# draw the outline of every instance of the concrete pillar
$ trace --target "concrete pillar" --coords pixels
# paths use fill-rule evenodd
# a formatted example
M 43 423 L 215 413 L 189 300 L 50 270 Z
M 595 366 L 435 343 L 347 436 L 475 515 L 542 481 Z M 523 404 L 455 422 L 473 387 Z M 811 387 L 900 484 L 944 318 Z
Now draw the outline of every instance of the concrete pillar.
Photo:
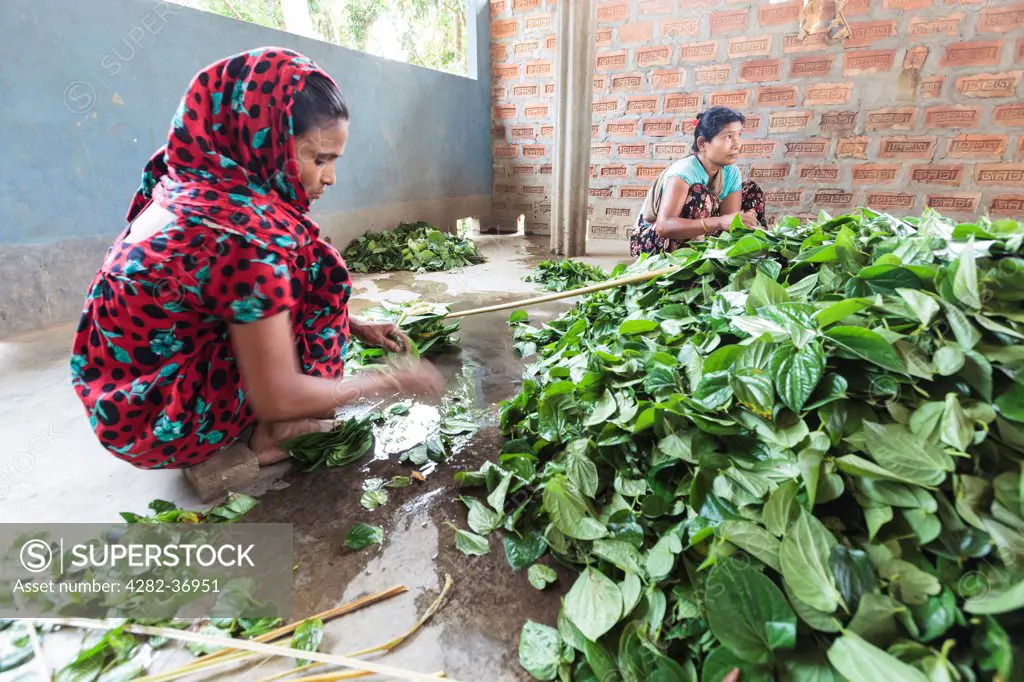
M 555 139 L 552 186 L 551 253 L 568 258 L 585 255 L 592 115 L 593 66 L 595 55 L 595 0 L 563 0 L 557 5 L 556 19 L 557 53 L 555 63 L 556 80 L 555 105 Z

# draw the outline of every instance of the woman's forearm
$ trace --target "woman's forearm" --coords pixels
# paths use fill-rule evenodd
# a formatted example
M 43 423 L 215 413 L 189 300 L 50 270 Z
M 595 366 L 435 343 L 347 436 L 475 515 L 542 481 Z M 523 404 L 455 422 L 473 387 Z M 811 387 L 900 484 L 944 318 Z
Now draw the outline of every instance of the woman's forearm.
M 660 218 L 656 224 L 656 230 L 658 237 L 680 241 L 685 241 L 720 231 L 721 220 L 717 217 L 705 218 L 702 225 L 702 219 L 666 218 Z
M 297 374 L 286 384 L 279 387 L 270 405 L 252 405 L 260 420 L 275 422 L 312 418 L 331 418 L 337 408 L 364 398 L 399 391 L 399 384 L 385 373 L 369 372 L 359 377 L 348 380 L 323 378 Z

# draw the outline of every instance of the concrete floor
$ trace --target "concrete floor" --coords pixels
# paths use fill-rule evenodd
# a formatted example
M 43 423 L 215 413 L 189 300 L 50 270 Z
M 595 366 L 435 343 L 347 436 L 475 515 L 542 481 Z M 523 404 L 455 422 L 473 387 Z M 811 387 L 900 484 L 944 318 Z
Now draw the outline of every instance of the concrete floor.
M 391 491 L 389 504 L 370 513 L 358 504 L 364 479 L 409 473 L 408 467 L 385 459 L 336 471 L 305 474 L 280 466 L 247 492 L 258 496 L 261 503 L 245 521 L 293 523 L 295 570 L 293 615 L 296 620 L 397 584 L 407 585 L 409 592 L 327 625 L 321 650 L 340 654 L 385 641 L 407 630 L 436 597 L 445 573 L 454 577 L 454 589 L 444 608 L 411 640 L 381 662 L 424 672 L 445 671 L 452 679 L 528 680 L 517 661 L 518 630 L 527 618 L 553 624 L 569 576 L 541 593 L 530 587 L 524 571 L 512 573 L 498 539 L 492 538 L 490 556 L 470 558 L 455 550 L 449 520 L 464 528 L 466 515 L 452 477 L 457 470 L 476 470 L 485 459 L 496 459 L 500 446 L 495 409 L 490 409 L 491 421 L 449 462 L 442 465 L 422 483 Z M 120 511 L 143 512 L 153 498 L 171 500 L 186 508 L 202 508 L 178 471 L 140 471 L 106 453 L 97 444 L 68 381 L 67 357 L 73 325 L 0 341 L 0 431 L 4 445 L 0 460 L 0 518 L 5 522 L 116 522 Z M 406 272 L 356 277 L 352 308 L 354 315 L 382 301 L 425 300 L 448 303 L 455 311 L 527 298 L 538 291 L 520 278 L 537 262 L 548 257 L 547 238 L 479 236 L 487 263 L 451 272 L 416 275 Z M 491 407 L 516 393 L 523 362 L 513 354 L 506 311 L 463 319 L 460 349 L 434 360 L 450 382 L 468 366 L 477 376 L 478 398 Z M 379 547 L 354 553 L 342 545 L 347 529 L 361 521 L 384 527 L 385 543 Z M 624 242 L 593 242 L 587 260 L 608 269 L 630 258 Z M 244 669 L 206 675 L 206 679 L 257 680 L 289 666 L 269 660 L 256 671 Z M 55 667 L 78 648 L 70 635 L 51 634 L 46 651 Z M 157 656 L 150 673 L 167 670 L 190 660 L 189 656 L 166 650 Z M 536 319 L 550 318 L 568 305 L 560 301 L 530 310 Z M 9 674 L 0 680 L 22 678 Z

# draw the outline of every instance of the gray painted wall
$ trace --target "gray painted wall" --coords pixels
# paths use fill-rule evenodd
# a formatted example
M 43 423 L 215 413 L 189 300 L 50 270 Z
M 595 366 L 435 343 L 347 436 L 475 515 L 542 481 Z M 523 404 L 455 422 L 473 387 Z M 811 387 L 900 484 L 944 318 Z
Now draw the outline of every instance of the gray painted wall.
M 487 210 L 491 188 L 489 12 L 487 0 L 469 0 L 470 79 L 411 66 L 157 0 L 108 0 L 80 3 L 69 0 L 5 0 L 0 28 L 0 127 L 5 141 L 0 159 L 0 334 L 67 320 L 69 310 L 80 308 L 84 288 L 112 238 L 124 227 L 124 216 L 146 160 L 166 138 L 172 116 L 191 77 L 202 67 L 227 55 L 267 44 L 291 47 L 311 57 L 339 82 L 352 110 L 350 143 L 338 167 L 338 183 L 316 206 L 315 215 L 337 245 L 371 228 L 391 228 L 398 219 L 423 219 L 441 222 Z

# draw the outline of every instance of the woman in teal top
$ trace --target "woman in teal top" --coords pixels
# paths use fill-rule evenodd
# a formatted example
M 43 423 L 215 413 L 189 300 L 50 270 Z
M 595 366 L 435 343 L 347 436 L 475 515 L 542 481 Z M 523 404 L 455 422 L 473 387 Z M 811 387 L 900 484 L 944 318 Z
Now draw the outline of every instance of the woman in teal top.
M 676 162 L 663 173 L 649 191 L 630 239 L 632 255 L 673 251 L 687 241 L 727 230 L 737 215 L 749 228 L 766 225 L 764 192 L 752 181 L 743 182 L 740 171 L 735 165 L 739 157 L 740 139 L 745 118 L 740 112 L 724 107 L 714 107 L 698 116 L 692 155 Z

